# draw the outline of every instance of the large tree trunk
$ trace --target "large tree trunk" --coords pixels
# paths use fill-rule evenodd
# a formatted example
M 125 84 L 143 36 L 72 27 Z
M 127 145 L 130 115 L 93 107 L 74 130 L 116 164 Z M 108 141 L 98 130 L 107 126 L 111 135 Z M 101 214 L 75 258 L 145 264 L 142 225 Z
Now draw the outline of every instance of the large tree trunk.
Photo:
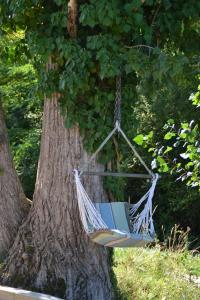
M 36 288 L 46 292 L 60 296 L 70 300 L 108 300 L 113 298 L 112 289 L 110 279 L 109 257 L 106 249 L 95 244 L 90 241 L 83 230 L 79 217 L 78 204 L 75 189 L 73 174 L 73 169 L 77 167 L 81 161 L 87 160 L 87 156 L 83 149 L 82 141 L 78 127 L 67 129 L 64 127 L 63 120 L 58 107 L 58 96 L 54 95 L 51 100 L 46 100 L 44 105 L 43 126 L 41 149 L 35 190 L 32 208 L 26 221 L 21 227 L 18 235 L 10 254 L 7 266 L 7 272 L 4 277 L 6 282 L 12 283 L 15 285 L 31 288 Z M 103 198 L 103 190 L 98 178 L 94 178 L 92 182 L 87 182 L 87 186 L 93 196 L 98 199 Z
M 25 214 L 27 209 L 26 198 L 24 194 L 19 180 L 15 170 L 13 164 L 8 142 L 7 129 L 5 123 L 2 106 L 0 100 L 0 256 L 3 257 L 7 253 L 9 248 L 14 241 L 15 236 Z

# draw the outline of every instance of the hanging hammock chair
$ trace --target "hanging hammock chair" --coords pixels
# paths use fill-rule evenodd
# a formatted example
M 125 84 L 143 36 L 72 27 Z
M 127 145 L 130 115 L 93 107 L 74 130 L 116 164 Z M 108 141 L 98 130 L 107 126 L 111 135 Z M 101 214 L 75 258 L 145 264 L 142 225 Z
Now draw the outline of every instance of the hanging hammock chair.
M 124 173 L 102 172 L 89 172 L 85 169 L 79 170 L 74 170 L 75 181 L 77 194 L 78 204 L 81 219 L 84 229 L 93 242 L 108 247 L 136 247 L 145 246 L 146 244 L 154 241 L 155 233 L 153 222 L 152 200 L 159 175 L 152 172 L 147 166 L 123 131 L 120 126 L 120 106 L 121 96 L 119 90 L 121 84 L 118 79 L 117 85 L 118 87 L 116 95 L 116 104 L 118 115 L 115 119 L 116 120 L 114 128 L 91 157 L 87 163 L 87 167 L 95 159 L 98 154 L 115 133 L 118 132 L 124 139 L 131 149 L 134 154 L 147 171 L 147 174 Z M 151 186 L 144 196 L 135 204 L 130 204 L 126 202 L 113 202 L 105 203 L 92 201 L 86 191 L 81 181 L 82 175 L 124 177 L 151 179 Z

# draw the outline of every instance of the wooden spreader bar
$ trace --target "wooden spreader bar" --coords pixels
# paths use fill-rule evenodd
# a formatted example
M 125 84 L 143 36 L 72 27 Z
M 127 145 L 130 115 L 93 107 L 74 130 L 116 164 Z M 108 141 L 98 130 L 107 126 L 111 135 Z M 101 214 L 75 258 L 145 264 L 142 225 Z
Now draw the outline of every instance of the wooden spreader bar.
M 115 172 L 117 173 L 113 172 L 96 172 L 90 171 L 92 172 L 86 171 L 85 170 L 82 174 L 82 175 L 93 176 L 105 176 L 120 177 L 124 177 L 137 178 L 152 179 L 152 176 L 148 174 L 132 173 L 121 173 Z

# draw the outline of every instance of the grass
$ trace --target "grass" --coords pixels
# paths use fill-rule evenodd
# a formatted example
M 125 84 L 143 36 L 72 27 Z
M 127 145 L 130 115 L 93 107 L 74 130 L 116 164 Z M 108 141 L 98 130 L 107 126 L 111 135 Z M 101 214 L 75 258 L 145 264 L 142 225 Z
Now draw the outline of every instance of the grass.
M 175 252 L 167 250 L 162 251 L 158 248 L 151 249 L 133 248 L 131 249 L 116 249 L 114 253 L 114 265 L 113 269 L 118 283 L 118 299 L 121 300 L 194 300 L 200 300 L 200 288 L 194 283 L 190 281 L 190 275 L 200 276 L 200 256 L 198 255 L 194 256 L 190 253 L 186 251 L 184 252 Z

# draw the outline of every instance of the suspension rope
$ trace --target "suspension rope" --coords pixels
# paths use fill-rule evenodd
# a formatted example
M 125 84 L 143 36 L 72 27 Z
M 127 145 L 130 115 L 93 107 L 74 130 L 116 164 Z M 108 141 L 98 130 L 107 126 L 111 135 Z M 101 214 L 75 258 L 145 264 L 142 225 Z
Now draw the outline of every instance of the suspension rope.
M 119 75 L 116 79 L 116 90 L 115 107 L 115 113 L 114 120 L 115 124 L 118 123 L 120 127 L 121 123 L 121 76 Z
M 115 124 L 113 129 L 101 144 L 95 152 L 85 164 L 81 170 L 79 170 L 79 176 L 80 176 L 85 172 L 86 172 L 88 167 L 105 145 L 111 138 L 116 132 L 120 133 L 129 146 L 130 147 L 137 158 L 149 174 L 151 178 L 155 177 L 154 173 L 150 170 L 142 158 L 139 154 L 136 149 L 129 140 L 121 128 L 121 80 L 121 76 L 116 77 L 116 91 L 115 110 L 115 116 L 114 121 L 115 119 Z
M 149 174 L 153 177 L 153 174 L 144 161 L 140 156 L 133 145 L 130 142 L 126 136 L 121 128 L 121 76 L 119 75 L 116 79 L 116 91 L 115 108 L 115 128 L 117 128 L 117 131 L 120 132 L 128 144 L 131 148 L 135 155 L 139 160 Z
M 91 162 L 95 159 L 98 154 L 102 149 L 105 145 L 110 139 L 116 131 L 117 129 L 116 125 L 114 128 L 105 139 L 98 148 L 95 152 L 90 158 L 84 166 L 79 172 L 79 176 L 81 176 L 84 172 L 85 171 L 86 171 Z

